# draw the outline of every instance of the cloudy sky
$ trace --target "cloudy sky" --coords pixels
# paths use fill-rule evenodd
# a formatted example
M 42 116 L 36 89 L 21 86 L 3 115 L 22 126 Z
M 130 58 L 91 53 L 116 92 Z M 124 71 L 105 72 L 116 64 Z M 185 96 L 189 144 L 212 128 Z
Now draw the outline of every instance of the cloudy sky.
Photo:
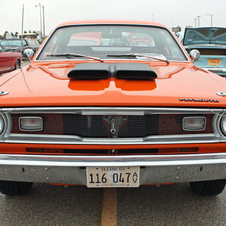
M 226 4 L 226 0 L 164 0 L 85 0 L 0 0 L 1 4 L 0 13 L 0 19 L 1 23 L 0 30 L 0 34 L 3 35 L 5 31 L 12 32 L 21 32 L 22 22 L 22 7 L 24 4 L 24 30 L 27 31 L 32 30 L 40 31 L 40 7 L 34 7 L 39 4 L 44 5 L 45 19 L 45 33 L 47 34 L 57 25 L 63 22 L 72 20 L 95 19 L 121 19 L 154 20 L 162 23 L 171 28 L 173 26 L 180 26 L 183 28 L 189 25 L 194 27 L 197 16 L 200 16 L 200 26 L 210 26 L 211 18 L 208 14 L 213 14 L 213 26 L 219 26 L 226 27 L 226 11 L 225 13 Z M 198 20 L 196 20 L 196 25 L 198 25 Z

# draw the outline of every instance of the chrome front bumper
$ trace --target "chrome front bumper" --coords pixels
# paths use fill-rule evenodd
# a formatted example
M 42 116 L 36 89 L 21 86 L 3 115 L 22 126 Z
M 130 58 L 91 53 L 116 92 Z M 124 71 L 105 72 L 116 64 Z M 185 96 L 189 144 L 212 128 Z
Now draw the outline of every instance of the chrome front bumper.
M 208 68 L 207 66 L 206 68 L 202 68 L 202 69 L 215 73 L 225 77 L 226 75 L 226 68 L 221 68 L 217 67 L 217 68 L 210 67 Z
M 115 156 L 63 156 L 41 155 L 16 155 L 0 154 L 0 180 L 19 181 L 46 183 L 81 184 L 86 185 L 86 167 L 103 167 L 126 166 L 136 166 L 140 167 L 140 184 L 170 183 L 209 180 L 222 179 L 226 179 L 226 153 L 217 153 L 213 154 L 199 154 L 167 155 Z

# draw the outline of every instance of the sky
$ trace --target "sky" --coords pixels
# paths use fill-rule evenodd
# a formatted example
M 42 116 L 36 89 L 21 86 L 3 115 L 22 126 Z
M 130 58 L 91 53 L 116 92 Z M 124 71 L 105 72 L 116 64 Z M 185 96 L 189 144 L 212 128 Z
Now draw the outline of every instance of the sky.
M 47 35 L 59 24 L 63 22 L 74 20 L 105 19 L 144 20 L 152 21 L 153 20 L 164 24 L 171 28 L 177 26 L 181 26 L 183 31 L 186 26 L 198 26 L 198 21 L 197 16 L 199 16 L 199 22 L 200 26 L 211 26 L 211 14 L 213 19 L 213 26 L 217 26 L 226 27 L 226 15 L 225 11 L 226 5 L 226 0 L 144 0 L 0 0 L 1 5 L 0 10 L 0 34 L 3 35 L 5 31 L 16 33 L 17 32 L 21 33 L 22 27 L 22 10 L 24 17 L 23 30 L 28 32 L 29 30 L 34 31 L 40 31 L 40 12 L 43 13 L 43 7 L 34 7 L 40 3 L 44 7 L 45 29 L 45 34 Z M 42 13 L 41 18 L 43 18 Z

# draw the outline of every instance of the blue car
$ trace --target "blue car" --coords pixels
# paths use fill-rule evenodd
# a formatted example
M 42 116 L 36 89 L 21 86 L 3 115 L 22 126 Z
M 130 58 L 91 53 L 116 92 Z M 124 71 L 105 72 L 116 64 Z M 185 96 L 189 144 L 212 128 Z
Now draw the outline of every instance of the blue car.
M 197 28 L 186 28 L 184 33 L 183 44 L 186 50 L 189 52 L 194 49 L 198 49 L 200 53 L 200 57 L 198 61 L 194 62 L 195 65 L 200 67 L 206 70 L 213 72 L 222 76 L 226 78 L 226 28 L 218 27 L 201 27 Z

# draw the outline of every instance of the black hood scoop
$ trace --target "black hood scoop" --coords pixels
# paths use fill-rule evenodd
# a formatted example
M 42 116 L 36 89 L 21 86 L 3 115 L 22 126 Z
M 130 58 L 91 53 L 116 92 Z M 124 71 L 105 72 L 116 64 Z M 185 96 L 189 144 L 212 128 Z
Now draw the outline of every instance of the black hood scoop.
M 158 77 L 157 76 L 157 75 L 153 69 L 146 64 L 142 63 L 118 63 L 114 64 L 102 63 L 82 63 L 84 64 L 79 64 L 74 67 L 67 75 L 70 79 L 74 80 L 92 80 L 107 79 L 111 77 L 115 77 L 119 79 L 134 80 L 150 80 Z
M 85 80 L 93 80 L 106 79 L 110 77 L 109 68 L 109 64 L 95 63 L 82 63 L 84 64 L 79 64 L 74 67 L 68 74 L 67 76 L 72 79 Z

